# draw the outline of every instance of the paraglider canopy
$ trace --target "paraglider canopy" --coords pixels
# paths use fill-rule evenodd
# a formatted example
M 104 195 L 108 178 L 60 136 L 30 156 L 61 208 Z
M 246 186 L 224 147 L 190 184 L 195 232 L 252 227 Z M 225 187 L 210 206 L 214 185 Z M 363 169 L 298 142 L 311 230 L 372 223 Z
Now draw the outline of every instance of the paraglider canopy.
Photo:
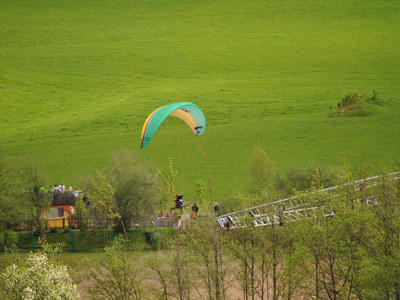
M 169 116 L 173 116 L 183 120 L 191 129 L 196 136 L 200 136 L 204 133 L 206 126 L 206 122 L 204 114 L 200 108 L 196 105 L 192 103 L 188 102 L 179 102 L 160 107 L 153 111 L 147 118 L 142 128 L 141 139 L 141 148 L 147 147 L 150 143 L 158 129 L 166 118 Z

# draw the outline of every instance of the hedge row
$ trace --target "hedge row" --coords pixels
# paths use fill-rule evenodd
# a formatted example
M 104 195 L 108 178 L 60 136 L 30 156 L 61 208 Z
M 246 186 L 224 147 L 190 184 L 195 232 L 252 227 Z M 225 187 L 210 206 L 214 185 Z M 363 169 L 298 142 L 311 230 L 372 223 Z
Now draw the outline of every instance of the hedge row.
M 64 244 L 65 251 L 82 252 L 90 252 L 102 250 L 105 247 L 110 245 L 115 237 L 120 235 L 128 240 L 127 246 L 129 250 L 137 251 L 166 248 L 169 240 L 176 233 L 176 229 L 166 228 L 153 228 L 149 229 L 143 228 L 138 228 L 127 232 L 127 234 L 108 231 L 86 231 L 88 232 L 74 231 L 46 232 L 40 234 L 31 232 L 0 232 L 0 252 L 4 252 L 8 248 L 15 247 L 22 250 L 35 250 L 40 248 L 39 238 L 43 235 L 49 243 L 55 243 L 60 242 Z

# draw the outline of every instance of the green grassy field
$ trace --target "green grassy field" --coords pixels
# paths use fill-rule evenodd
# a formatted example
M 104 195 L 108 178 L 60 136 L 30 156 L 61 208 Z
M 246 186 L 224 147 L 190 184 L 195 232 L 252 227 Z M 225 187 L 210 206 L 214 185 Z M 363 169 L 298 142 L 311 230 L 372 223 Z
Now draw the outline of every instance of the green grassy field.
M 111 152 L 120 149 L 137 150 L 142 157 L 157 166 L 166 166 L 166 157 L 172 157 L 179 172 L 178 190 L 190 196 L 196 180 L 211 177 L 216 197 L 229 195 L 233 190 L 245 190 L 250 155 L 255 147 L 263 147 L 282 172 L 289 167 L 341 167 L 345 161 L 354 167 L 366 162 L 372 173 L 383 165 L 391 164 L 394 157 L 399 157 L 400 143 L 400 2 L 396 0 L 322 0 L 180 1 L 173 0 L 119 1 L 43 1 L 12 1 L 2 0 L 0 7 L 0 148 L 14 159 L 29 155 L 40 158 L 49 177 L 49 184 L 64 182 L 68 185 L 79 185 L 81 177 L 105 166 Z M 159 106 L 178 101 L 190 101 L 200 105 L 207 117 L 207 130 L 202 137 L 194 137 L 184 123 L 174 119 L 166 121 L 148 148 L 139 151 L 141 126 L 149 113 Z M 330 117 L 330 104 L 335 109 L 337 103 L 346 93 L 354 91 L 369 95 L 377 89 L 384 105 L 369 107 L 363 117 Z

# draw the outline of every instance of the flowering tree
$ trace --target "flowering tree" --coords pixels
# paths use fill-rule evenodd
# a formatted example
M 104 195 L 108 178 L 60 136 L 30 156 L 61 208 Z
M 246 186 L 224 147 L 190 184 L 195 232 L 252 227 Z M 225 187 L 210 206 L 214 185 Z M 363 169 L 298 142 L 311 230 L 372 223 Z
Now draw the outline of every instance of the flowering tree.
M 42 299 L 63 299 L 68 300 L 79 299 L 79 294 L 68 273 L 67 267 L 63 265 L 56 265 L 49 263 L 48 256 L 44 253 L 30 253 L 25 263 L 19 265 L 13 264 L 7 267 L 5 271 L 1 275 L 4 285 L 4 289 L 9 299 L 27 300 Z

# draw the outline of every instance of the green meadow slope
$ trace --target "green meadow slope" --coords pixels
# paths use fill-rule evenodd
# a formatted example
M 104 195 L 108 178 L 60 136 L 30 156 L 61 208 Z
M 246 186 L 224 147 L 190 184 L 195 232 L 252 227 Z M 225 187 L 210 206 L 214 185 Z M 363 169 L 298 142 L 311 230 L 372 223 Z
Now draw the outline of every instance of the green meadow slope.
M 196 180 L 211 178 L 216 196 L 225 196 L 236 190 L 245 190 L 250 155 L 255 147 L 263 147 L 282 172 L 289 167 L 337 167 L 346 162 L 354 166 L 366 163 L 372 172 L 400 157 L 400 2 L 396 0 L 251 0 L 187 1 L 167 0 L 121 1 L 87 0 L 83 1 L 3 0 L 0 4 L 0 148 L 14 159 L 29 155 L 40 158 L 51 183 L 79 184 L 81 177 L 105 166 L 111 152 L 120 149 L 133 149 L 157 167 L 166 165 L 166 157 L 172 157 L 179 172 L 178 189 L 190 196 Z M 148 148 L 139 151 L 141 126 L 149 113 L 159 106 L 178 101 L 192 101 L 203 109 L 207 118 L 207 130 L 202 137 L 194 137 L 181 121 L 174 119 L 166 121 Z M 356 91 L 371 96 L 373 89 L 377 89 L 384 105 L 369 105 L 361 117 L 330 117 L 330 110 L 346 93 Z

